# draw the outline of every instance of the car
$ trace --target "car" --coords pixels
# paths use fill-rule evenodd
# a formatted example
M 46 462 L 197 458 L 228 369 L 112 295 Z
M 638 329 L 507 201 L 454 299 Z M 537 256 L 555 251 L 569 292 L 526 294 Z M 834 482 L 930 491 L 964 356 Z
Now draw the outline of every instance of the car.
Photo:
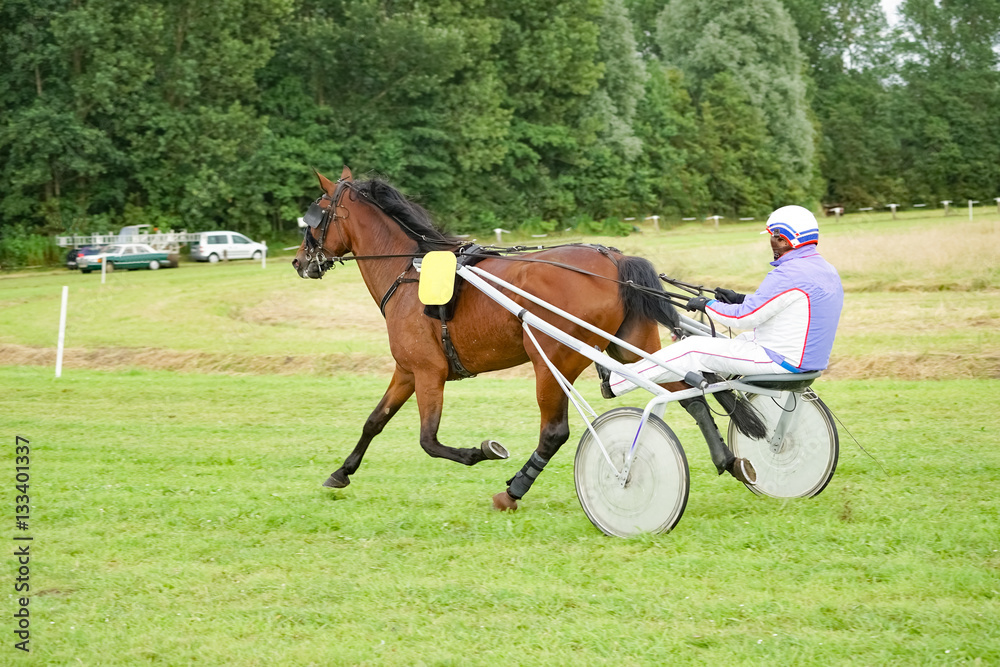
M 102 264 L 106 264 L 106 271 L 117 269 L 140 269 L 147 268 L 153 270 L 166 267 L 176 267 L 178 263 L 178 257 L 176 253 L 170 253 L 156 250 L 148 245 L 139 243 L 110 245 L 94 255 L 83 255 L 78 258 L 78 266 L 83 273 L 89 273 L 95 270 L 101 270 Z
M 66 265 L 68 269 L 77 269 L 78 265 L 79 257 L 85 255 L 97 255 L 100 251 L 99 247 L 84 246 L 79 248 L 74 248 L 68 251 L 66 258 Z
M 267 254 L 267 248 L 265 244 L 254 242 L 242 234 L 230 231 L 209 231 L 198 233 L 197 240 L 191 242 L 190 257 L 195 260 L 216 263 L 222 260 L 249 259 L 259 260 Z

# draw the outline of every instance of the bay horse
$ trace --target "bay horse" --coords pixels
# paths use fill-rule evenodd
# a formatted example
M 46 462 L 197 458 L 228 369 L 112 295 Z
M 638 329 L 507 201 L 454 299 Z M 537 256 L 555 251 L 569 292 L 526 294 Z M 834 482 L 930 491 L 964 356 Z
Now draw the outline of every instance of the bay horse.
M 416 392 L 420 421 L 419 443 L 427 454 L 471 466 L 484 460 L 508 458 L 507 450 L 491 439 L 477 447 L 459 448 L 444 445 L 436 437 L 442 415 L 444 382 L 532 362 L 541 421 L 538 445 L 526 464 L 492 500 L 497 509 L 514 510 L 541 471 L 569 437 L 568 399 L 536 348 L 528 340 L 519 319 L 475 288 L 461 290 L 451 318 L 430 318 L 419 300 L 413 259 L 435 250 L 458 251 L 463 241 L 436 229 L 428 212 L 381 179 L 354 181 L 347 166 L 336 183 L 317 173 L 323 193 L 306 214 L 309 225 L 292 264 L 302 278 L 318 279 L 346 254 L 358 261 L 362 279 L 385 317 L 391 353 L 396 365 L 387 390 L 363 426 L 360 440 L 341 466 L 324 483 L 325 487 L 344 488 L 358 469 L 369 445 L 406 401 Z M 657 274 L 650 261 L 598 246 L 571 243 L 521 256 L 488 256 L 477 264 L 480 268 L 649 353 L 660 349 L 659 323 L 681 336 L 678 315 L 667 300 L 652 292 L 664 293 Z M 523 307 L 589 345 L 605 350 L 618 361 L 636 361 L 634 354 L 514 294 L 506 293 Z M 543 334 L 538 339 L 547 356 L 571 384 L 591 361 Z M 713 460 L 721 472 L 732 467 L 734 457 L 719 437 L 724 453 L 710 440 Z M 750 406 L 732 395 L 725 405 L 739 426 Z M 687 389 L 687 384 L 663 385 L 669 390 Z

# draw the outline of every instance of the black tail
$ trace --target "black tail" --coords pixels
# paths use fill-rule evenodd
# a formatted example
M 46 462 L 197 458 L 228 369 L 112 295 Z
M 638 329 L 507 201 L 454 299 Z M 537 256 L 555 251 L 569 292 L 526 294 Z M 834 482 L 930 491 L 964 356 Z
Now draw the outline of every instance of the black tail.
M 634 256 L 623 256 L 618 260 L 620 287 L 620 297 L 625 307 L 626 319 L 637 317 L 654 320 L 670 329 L 679 339 L 687 335 L 680 327 L 679 315 L 669 300 L 655 269 L 647 259 Z M 738 431 L 751 438 L 759 440 L 767 437 L 767 429 L 758 412 L 743 396 L 731 391 L 725 391 L 712 394 L 734 422 Z M 722 377 L 714 376 L 711 381 L 720 381 Z
M 763 440 L 768 435 L 767 429 L 758 412 L 746 398 L 732 391 L 723 391 L 712 394 L 729 415 L 739 432 L 750 438 L 757 440 Z
M 643 258 L 634 256 L 622 256 L 618 261 L 618 277 L 622 283 L 619 289 L 627 320 L 633 317 L 651 319 L 668 328 L 679 337 L 683 334 L 678 313 L 670 302 L 657 273 L 651 262 Z

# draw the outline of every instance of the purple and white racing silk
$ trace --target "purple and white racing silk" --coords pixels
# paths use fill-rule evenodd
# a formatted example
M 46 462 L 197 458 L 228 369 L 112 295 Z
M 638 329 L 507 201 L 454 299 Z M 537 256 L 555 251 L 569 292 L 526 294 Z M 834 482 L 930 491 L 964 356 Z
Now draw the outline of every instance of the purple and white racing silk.
M 754 293 L 747 296 L 742 304 L 726 304 L 716 300 L 709 301 L 704 311 L 714 320 L 724 326 L 752 331 L 751 340 L 765 349 L 768 355 L 775 363 L 792 372 L 827 369 L 844 300 L 843 289 L 838 272 L 819 253 L 815 245 L 807 245 L 789 251 L 771 264 L 776 268 L 768 274 Z

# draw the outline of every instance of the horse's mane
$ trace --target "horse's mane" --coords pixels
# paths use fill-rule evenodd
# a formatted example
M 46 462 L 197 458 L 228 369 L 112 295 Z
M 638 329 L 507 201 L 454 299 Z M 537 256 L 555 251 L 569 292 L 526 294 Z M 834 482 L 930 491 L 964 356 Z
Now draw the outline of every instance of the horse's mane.
M 427 252 L 436 250 L 451 249 L 460 245 L 461 240 L 437 228 L 434 223 L 429 212 L 419 205 L 409 200 L 405 196 L 382 179 L 376 177 L 370 180 L 352 182 L 352 189 L 378 206 L 396 222 L 409 238 L 417 242 L 420 252 Z

